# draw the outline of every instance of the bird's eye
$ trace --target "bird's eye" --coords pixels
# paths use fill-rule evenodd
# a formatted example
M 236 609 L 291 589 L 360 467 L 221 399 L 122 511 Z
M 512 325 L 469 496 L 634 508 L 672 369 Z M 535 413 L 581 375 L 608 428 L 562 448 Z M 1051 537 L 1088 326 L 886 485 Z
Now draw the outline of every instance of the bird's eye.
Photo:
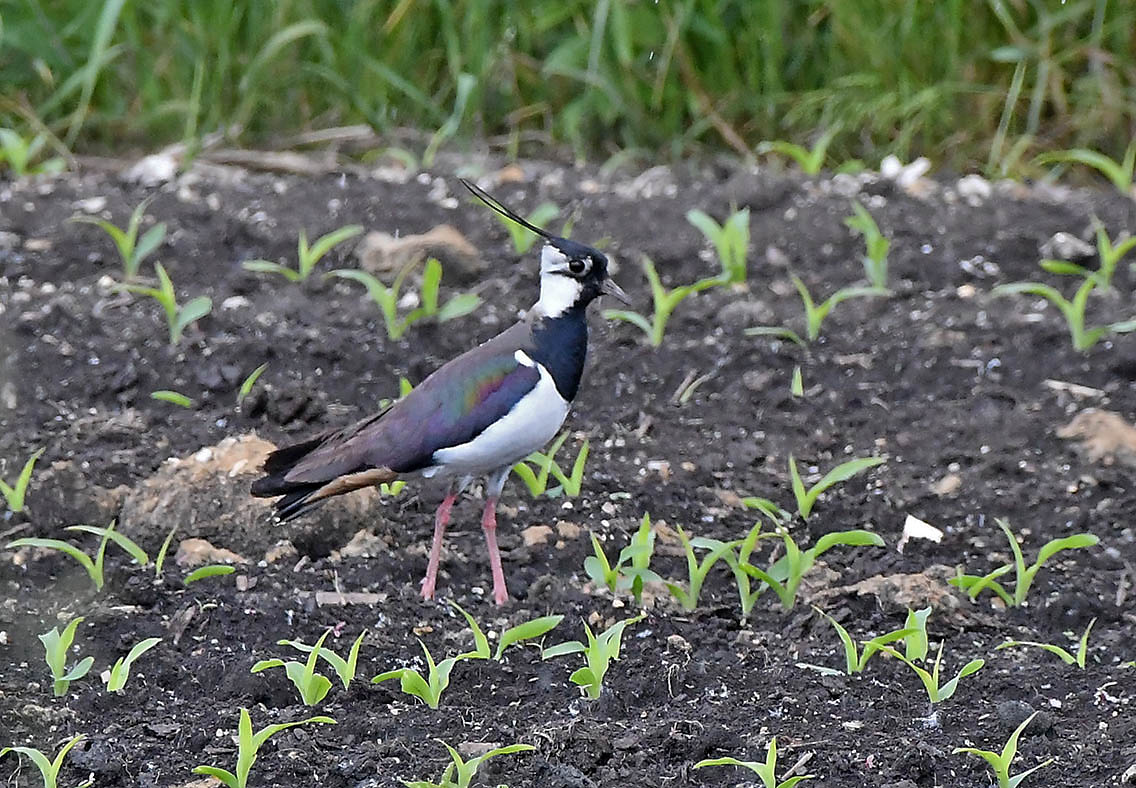
M 568 265 L 569 271 L 574 274 L 579 275 L 585 273 L 590 265 L 587 260 L 577 258 L 571 260 Z

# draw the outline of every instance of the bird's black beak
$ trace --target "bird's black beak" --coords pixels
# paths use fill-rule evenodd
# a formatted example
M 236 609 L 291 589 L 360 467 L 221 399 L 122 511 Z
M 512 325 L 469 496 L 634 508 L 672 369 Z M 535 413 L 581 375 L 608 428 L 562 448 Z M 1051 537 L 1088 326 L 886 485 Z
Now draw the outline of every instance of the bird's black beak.
M 625 305 L 630 305 L 631 301 L 625 292 L 610 277 L 606 277 L 602 282 L 600 289 L 603 294 L 612 296 Z

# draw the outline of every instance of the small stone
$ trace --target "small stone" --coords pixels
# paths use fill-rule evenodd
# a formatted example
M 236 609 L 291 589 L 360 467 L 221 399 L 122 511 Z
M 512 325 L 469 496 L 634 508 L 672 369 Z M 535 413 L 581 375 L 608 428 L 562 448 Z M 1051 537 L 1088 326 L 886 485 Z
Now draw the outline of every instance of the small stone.
M 529 547 L 533 547 L 547 544 L 551 540 L 553 533 L 553 529 L 546 525 L 535 525 L 524 529 L 521 534 L 525 546 Z
M 96 214 L 104 210 L 107 205 L 107 199 L 104 195 L 78 200 L 72 204 L 75 209 L 88 214 Z
M 936 482 L 932 484 L 930 488 L 933 493 L 941 497 L 954 495 L 961 488 L 962 482 L 961 476 L 954 473 L 949 473 Z
M 969 174 L 959 179 L 956 186 L 957 193 L 972 207 L 977 207 L 992 196 L 992 186 L 989 181 L 977 174 Z
M 43 252 L 50 251 L 53 247 L 53 243 L 50 239 L 38 238 L 29 238 L 24 241 L 24 250 L 31 252 Z
M 1074 261 L 1093 257 L 1096 253 L 1095 248 L 1075 235 L 1065 232 L 1057 232 L 1048 240 L 1040 246 L 1041 257 Z

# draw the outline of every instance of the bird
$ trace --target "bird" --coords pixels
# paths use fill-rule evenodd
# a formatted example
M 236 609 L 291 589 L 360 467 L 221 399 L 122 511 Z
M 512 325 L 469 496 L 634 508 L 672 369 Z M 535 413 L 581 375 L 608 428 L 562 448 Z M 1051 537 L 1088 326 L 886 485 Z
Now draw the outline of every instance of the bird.
M 538 228 L 471 182 L 461 178 L 462 185 L 489 208 L 541 237 L 539 300 L 519 321 L 494 337 L 445 363 L 404 396 L 384 409 L 353 424 L 271 452 L 264 461 L 261 477 L 252 483 L 251 495 L 275 500 L 275 518 L 283 522 L 301 516 L 332 497 L 415 474 L 448 480 L 447 490 L 435 513 L 432 542 L 420 596 L 430 601 L 435 595 L 443 538 L 455 501 L 475 479 L 485 478 L 485 502 L 481 520 L 492 576 L 494 602 L 503 606 L 509 598 L 496 537 L 498 501 L 512 466 L 543 447 L 560 431 L 579 388 L 585 364 L 588 343 L 587 306 L 604 294 L 630 304 L 627 294 L 610 276 L 607 256 L 594 248 Z

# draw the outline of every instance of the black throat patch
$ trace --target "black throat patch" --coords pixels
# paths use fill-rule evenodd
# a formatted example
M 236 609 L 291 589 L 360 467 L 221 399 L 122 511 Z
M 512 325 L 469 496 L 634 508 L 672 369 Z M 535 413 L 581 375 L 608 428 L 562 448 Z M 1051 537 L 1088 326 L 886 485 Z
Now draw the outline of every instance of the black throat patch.
M 577 393 L 585 363 L 587 350 L 587 325 L 585 307 L 575 305 L 558 316 L 541 318 L 533 327 L 534 348 L 532 354 L 533 359 L 548 370 L 553 379 L 559 394 L 567 401 L 571 401 Z

